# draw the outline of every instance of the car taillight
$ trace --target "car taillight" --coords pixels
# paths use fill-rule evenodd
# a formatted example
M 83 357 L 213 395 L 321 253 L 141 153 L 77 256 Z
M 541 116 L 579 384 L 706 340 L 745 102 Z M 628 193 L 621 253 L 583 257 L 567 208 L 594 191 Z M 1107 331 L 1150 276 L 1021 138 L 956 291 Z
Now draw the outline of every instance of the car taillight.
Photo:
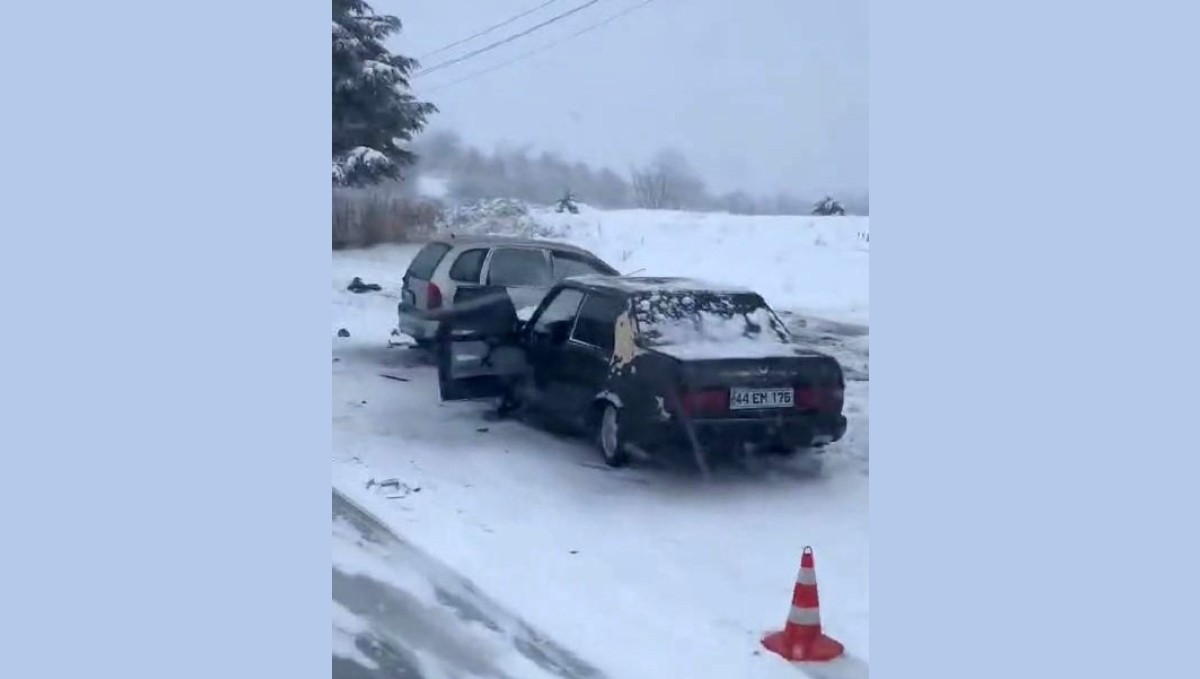
M 699 391 L 688 391 L 681 394 L 681 400 L 684 411 L 687 415 L 707 414 L 725 412 L 728 408 L 728 391 L 724 389 L 711 389 Z
M 805 410 L 816 410 L 820 409 L 821 403 L 820 392 L 813 388 L 798 388 L 795 392 L 795 404 L 798 409 Z
M 427 285 L 427 290 L 426 307 L 431 310 L 441 308 L 443 300 L 442 299 L 442 293 L 439 287 L 432 282 Z
M 811 387 L 797 388 L 795 392 L 795 405 L 797 409 L 809 411 L 820 410 L 839 410 L 843 407 L 844 393 L 842 388 L 833 386 L 825 387 Z

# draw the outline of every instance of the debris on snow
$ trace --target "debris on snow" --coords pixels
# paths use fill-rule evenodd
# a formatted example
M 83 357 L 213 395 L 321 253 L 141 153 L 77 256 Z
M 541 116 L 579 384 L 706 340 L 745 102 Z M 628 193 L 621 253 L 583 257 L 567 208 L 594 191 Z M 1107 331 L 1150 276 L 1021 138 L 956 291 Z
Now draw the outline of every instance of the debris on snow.
M 390 488 L 397 492 L 384 496 L 388 499 L 401 499 L 413 493 L 419 493 L 421 489 L 419 486 L 415 487 L 407 485 L 396 478 L 392 478 L 381 481 L 377 481 L 373 478 L 367 481 L 366 487 L 368 491 L 377 488 L 382 492 Z
M 394 328 L 390 331 L 390 337 L 387 343 L 387 348 L 406 347 L 417 346 L 414 339 Z
M 356 293 L 364 293 L 370 291 L 379 291 L 383 288 L 378 284 L 370 283 L 372 284 L 364 283 L 361 278 L 356 276 L 347 287 L 347 290 Z

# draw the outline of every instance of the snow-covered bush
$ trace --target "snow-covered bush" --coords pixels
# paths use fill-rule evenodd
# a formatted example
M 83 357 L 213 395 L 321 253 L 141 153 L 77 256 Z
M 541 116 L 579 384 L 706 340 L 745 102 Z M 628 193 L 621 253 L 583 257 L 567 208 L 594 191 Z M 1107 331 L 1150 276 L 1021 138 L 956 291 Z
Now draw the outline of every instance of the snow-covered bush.
M 502 198 L 484 200 L 455 207 L 444 213 L 437 226 L 438 232 L 447 233 L 482 235 L 503 235 L 546 238 L 552 238 L 560 235 L 556 229 L 540 222 L 533 216 L 528 204 L 518 200 Z

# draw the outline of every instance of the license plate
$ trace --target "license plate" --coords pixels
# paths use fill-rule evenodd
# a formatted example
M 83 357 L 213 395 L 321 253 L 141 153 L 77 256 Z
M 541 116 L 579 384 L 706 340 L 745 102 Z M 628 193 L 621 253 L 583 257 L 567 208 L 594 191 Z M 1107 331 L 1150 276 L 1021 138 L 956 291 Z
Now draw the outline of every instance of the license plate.
M 768 388 L 762 389 L 740 388 L 732 388 L 730 395 L 730 410 L 758 409 L 767 408 L 788 408 L 794 406 L 794 392 L 792 388 Z

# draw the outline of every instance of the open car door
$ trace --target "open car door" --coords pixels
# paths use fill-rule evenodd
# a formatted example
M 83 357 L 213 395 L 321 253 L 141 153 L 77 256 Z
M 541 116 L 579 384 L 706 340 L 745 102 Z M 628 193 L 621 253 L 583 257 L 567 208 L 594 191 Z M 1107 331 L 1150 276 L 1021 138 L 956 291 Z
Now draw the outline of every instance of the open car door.
M 495 398 L 504 395 L 515 381 L 526 373 L 528 366 L 524 349 L 520 344 L 520 321 L 514 304 L 504 286 L 461 286 L 457 289 L 451 309 L 441 320 L 437 344 L 439 388 L 441 401 L 454 401 Z

